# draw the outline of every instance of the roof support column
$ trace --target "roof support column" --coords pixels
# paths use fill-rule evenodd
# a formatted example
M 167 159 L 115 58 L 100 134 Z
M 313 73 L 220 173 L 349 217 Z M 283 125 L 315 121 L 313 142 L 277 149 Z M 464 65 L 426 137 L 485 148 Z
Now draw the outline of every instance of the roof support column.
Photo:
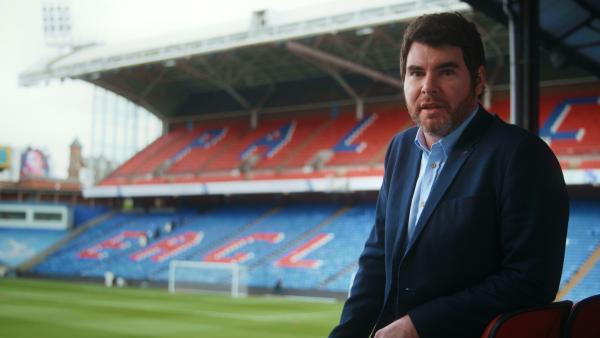
M 255 130 L 258 126 L 259 122 L 259 114 L 262 108 L 275 91 L 275 87 L 272 83 L 265 93 L 260 99 L 256 106 L 251 109 L 250 110 L 250 128 Z
M 539 5 L 538 0 L 503 0 L 504 9 L 509 19 L 510 57 L 510 68 L 511 110 L 510 114 L 511 122 L 538 135 L 539 125 L 539 53 Z
M 356 119 L 358 120 L 362 119 L 365 115 L 365 101 L 340 74 L 335 68 L 324 62 L 320 60 L 308 59 L 307 60 L 323 70 L 325 72 L 329 74 L 354 100 L 356 103 Z
M 288 49 L 306 59 L 332 76 L 336 81 L 346 92 L 350 96 L 355 100 L 356 106 L 355 116 L 358 121 L 364 117 L 364 100 L 345 79 L 341 76 L 339 71 L 333 66 L 335 66 L 359 73 L 369 77 L 376 81 L 380 81 L 385 82 L 396 87 L 401 87 L 400 82 L 386 75 L 370 69 L 363 66 L 327 53 L 293 42 L 287 42 Z
M 250 110 L 250 128 L 252 129 L 256 129 L 258 126 L 258 117 L 259 109 L 255 108 Z
M 318 65 L 323 69 L 331 75 L 338 83 L 355 101 L 356 105 L 356 119 L 359 120 L 364 117 L 364 99 L 359 96 L 356 92 L 338 72 L 330 67 L 325 65 Z
M 360 98 L 356 98 L 356 119 L 359 120 L 363 118 L 364 116 L 364 99 Z

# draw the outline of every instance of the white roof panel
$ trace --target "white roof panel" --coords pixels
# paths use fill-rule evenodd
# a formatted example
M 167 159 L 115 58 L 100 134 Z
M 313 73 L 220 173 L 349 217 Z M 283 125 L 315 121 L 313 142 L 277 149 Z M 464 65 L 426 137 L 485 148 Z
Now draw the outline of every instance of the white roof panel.
M 381 25 L 393 22 L 405 21 L 423 14 L 445 11 L 471 11 L 470 6 L 457 0 L 434 0 L 430 1 L 410 0 L 380 0 L 361 3 L 352 3 L 352 8 L 346 8 L 342 11 L 336 6 L 326 6 L 287 13 L 267 13 L 268 25 L 251 31 L 249 21 L 238 21 L 196 31 L 112 45 L 98 45 L 78 50 L 32 67 L 19 76 L 20 85 L 30 85 L 50 79 L 73 77 L 78 77 L 115 69 L 150 63 L 165 61 L 202 54 L 206 54 L 253 45 L 269 43 L 365 27 Z

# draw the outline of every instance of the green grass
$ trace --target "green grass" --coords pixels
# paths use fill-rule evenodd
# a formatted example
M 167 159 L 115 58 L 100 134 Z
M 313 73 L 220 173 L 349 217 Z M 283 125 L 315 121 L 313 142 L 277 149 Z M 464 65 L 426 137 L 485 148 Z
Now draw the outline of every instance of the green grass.
M 107 338 L 130 337 L 158 337 L 181 338 L 189 337 L 232 338 L 276 338 L 325 337 L 338 320 L 342 304 L 338 302 L 334 303 L 295 301 L 283 298 L 257 297 L 234 299 L 224 295 L 206 294 L 168 294 L 164 289 L 141 289 L 135 288 L 111 289 L 98 285 L 39 280 L 17 279 L 0 279 L 0 338 L 33 337 L 37 338 L 66 337 L 98 337 Z

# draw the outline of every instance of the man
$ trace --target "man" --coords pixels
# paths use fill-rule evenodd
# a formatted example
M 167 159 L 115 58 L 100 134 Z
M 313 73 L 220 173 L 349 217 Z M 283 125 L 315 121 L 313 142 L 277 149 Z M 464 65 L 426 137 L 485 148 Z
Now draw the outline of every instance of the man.
M 332 331 L 330 338 L 365 338 L 372 334 L 377 338 L 393 338 L 479 337 L 487 324 L 497 315 L 507 311 L 549 303 L 553 300 L 557 291 L 561 274 L 568 217 L 568 198 L 560 166 L 550 149 L 537 137 L 519 128 L 505 123 L 482 108 L 477 102 L 485 87 L 485 57 L 481 39 L 474 25 L 457 13 L 444 13 L 419 17 L 406 29 L 401 49 L 401 75 L 407 109 L 417 126 L 398 134 L 391 142 L 386 157 L 384 178 L 377 202 L 375 223 L 359 260 L 359 267 L 350 296 L 344 307 L 339 325 Z

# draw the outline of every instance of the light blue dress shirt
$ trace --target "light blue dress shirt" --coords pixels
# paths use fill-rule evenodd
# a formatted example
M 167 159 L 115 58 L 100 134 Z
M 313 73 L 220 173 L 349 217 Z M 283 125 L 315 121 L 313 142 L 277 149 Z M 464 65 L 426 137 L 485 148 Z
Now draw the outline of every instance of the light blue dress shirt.
M 407 232 L 408 238 L 408 242 L 410 242 L 416 224 L 426 203 L 433 186 L 444 166 L 448 157 L 461 134 L 472 119 L 479 108 L 478 104 L 468 117 L 455 129 L 450 133 L 431 146 L 431 150 L 428 149 L 423 131 L 419 128 L 414 141 L 416 146 L 422 151 L 419 173 L 412 199 Z

